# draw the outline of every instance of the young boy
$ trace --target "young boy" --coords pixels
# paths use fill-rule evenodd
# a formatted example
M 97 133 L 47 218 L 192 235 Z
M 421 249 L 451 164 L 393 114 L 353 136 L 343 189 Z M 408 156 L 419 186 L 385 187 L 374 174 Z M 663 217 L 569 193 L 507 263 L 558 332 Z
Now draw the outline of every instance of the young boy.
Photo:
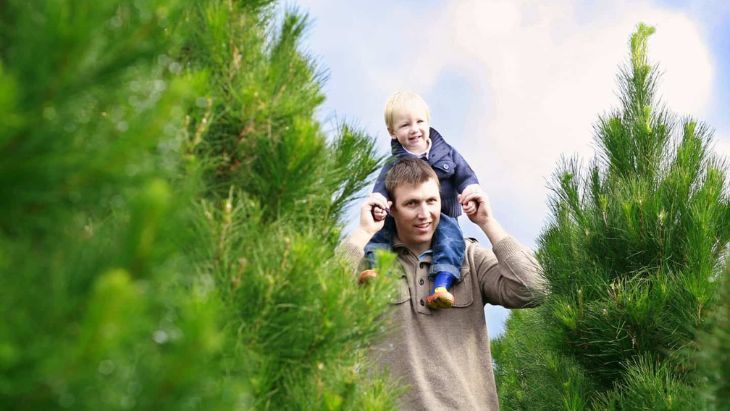
M 433 288 L 425 303 L 431 308 L 450 308 L 454 303 L 454 298 L 450 291 L 454 283 L 460 281 L 460 269 L 464 256 L 465 244 L 461 230 L 456 219 L 461 213 L 461 205 L 458 200 L 458 194 L 479 189 L 478 181 L 472 169 L 458 152 L 449 145 L 436 130 L 430 127 L 430 114 L 427 104 L 419 95 L 411 92 L 397 92 L 388 99 L 385 108 L 385 122 L 391 138 L 392 157 L 383 168 L 375 184 L 373 191 L 387 197 L 384 180 L 395 159 L 406 156 L 421 158 L 429 163 L 439 177 L 441 201 L 441 218 L 434 235 L 432 254 L 432 262 L 429 275 L 433 282 Z M 377 249 L 390 249 L 394 230 L 392 219 L 388 217 L 383 229 L 375 235 L 365 247 L 365 254 L 371 268 L 376 264 L 374 254 Z M 387 210 L 377 209 L 372 214 L 377 221 L 386 218 Z M 476 205 L 467 203 L 464 207 L 466 212 L 471 213 Z M 375 274 L 370 269 L 360 274 L 361 279 Z

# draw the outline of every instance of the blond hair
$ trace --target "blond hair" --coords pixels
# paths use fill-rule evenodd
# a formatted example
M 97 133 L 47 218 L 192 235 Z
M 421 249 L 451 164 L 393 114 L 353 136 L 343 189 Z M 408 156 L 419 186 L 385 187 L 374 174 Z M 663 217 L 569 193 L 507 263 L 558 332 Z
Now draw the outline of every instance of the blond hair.
M 398 91 L 391 95 L 386 102 L 384 113 L 385 125 L 390 133 L 393 129 L 393 124 L 395 112 L 415 103 L 422 105 L 426 112 L 427 119 L 430 124 L 430 111 L 428 106 L 421 96 L 416 93 L 409 91 Z

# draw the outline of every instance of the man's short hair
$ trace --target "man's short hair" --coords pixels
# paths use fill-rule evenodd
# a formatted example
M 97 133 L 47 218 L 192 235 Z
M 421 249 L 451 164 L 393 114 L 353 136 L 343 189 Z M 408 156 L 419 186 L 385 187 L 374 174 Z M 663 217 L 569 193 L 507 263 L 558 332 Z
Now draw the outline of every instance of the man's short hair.
M 422 184 L 431 179 L 435 180 L 438 186 L 440 184 L 437 175 L 430 165 L 426 161 L 413 157 L 405 157 L 397 160 L 392 167 L 387 173 L 385 179 L 385 187 L 389 197 L 394 201 L 394 192 L 397 187 L 405 184 L 412 185 Z

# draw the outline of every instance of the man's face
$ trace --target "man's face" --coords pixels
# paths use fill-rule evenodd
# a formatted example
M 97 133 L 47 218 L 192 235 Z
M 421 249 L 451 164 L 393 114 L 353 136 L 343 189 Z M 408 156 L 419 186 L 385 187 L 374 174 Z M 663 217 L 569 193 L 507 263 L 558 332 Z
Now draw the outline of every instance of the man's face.
M 415 185 L 403 184 L 396 187 L 393 194 L 394 200 L 391 209 L 391 214 L 394 219 L 398 236 L 413 252 L 420 253 L 430 248 L 433 235 L 440 220 L 440 213 L 441 207 L 439 187 L 435 179 L 431 179 L 423 183 Z
M 392 129 L 389 130 L 393 139 L 397 139 L 400 144 L 407 150 L 415 154 L 422 154 L 427 150 L 430 131 L 430 127 L 427 108 L 417 102 L 410 102 L 394 111 Z

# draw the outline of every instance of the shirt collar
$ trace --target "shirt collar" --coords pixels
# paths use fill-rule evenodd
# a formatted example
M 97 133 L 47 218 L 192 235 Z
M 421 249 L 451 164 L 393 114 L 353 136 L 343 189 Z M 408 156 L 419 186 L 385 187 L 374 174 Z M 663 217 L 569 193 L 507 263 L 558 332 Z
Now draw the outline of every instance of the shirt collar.
M 432 144 L 431 138 L 427 138 L 427 148 L 425 152 L 420 154 L 420 155 L 414 153 L 408 150 L 403 147 L 404 150 L 409 154 L 415 157 L 423 159 L 428 160 Z
M 419 262 L 428 261 L 430 262 L 432 257 L 433 257 L 433 253 L 432 249 L 429 249 L 417 256 L 417 260 L 418 258 Z
M 398 237 L 396 233 L 393 238 L 392 247 L 394 249 L 403 249 L 411 251 Z M 432 249 L 428 249 L 422 253 L 417 256 L 418 261 L 429 261 L 432 257 L 433 253 Z

